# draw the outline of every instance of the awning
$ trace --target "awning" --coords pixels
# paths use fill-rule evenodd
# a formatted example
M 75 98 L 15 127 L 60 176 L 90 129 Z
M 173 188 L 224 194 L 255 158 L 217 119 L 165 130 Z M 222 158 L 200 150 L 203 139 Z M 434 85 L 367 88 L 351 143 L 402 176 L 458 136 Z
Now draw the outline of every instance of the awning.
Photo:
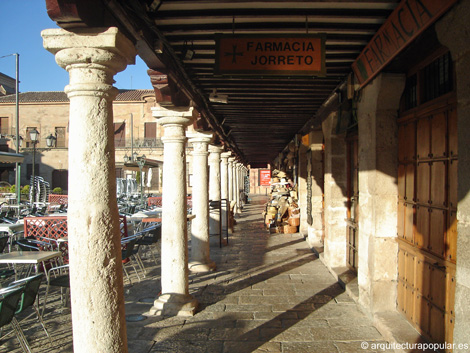
M 0 163 L 22 163 L 24 159 L 24 156 L 21 154 L 5 152 L 0 152 Z

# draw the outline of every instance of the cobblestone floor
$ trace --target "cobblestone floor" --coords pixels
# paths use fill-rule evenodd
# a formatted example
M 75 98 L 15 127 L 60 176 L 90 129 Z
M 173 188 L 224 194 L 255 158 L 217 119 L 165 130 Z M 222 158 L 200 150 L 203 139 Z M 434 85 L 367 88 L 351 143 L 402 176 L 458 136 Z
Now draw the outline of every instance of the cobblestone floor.
M 146 278 L 139 282 L 133 274 L 133 285 L 126 284 L 126 309 L 129 353 L 178 352 L 237 353 L 260 352 L 330 353 L 381 352 L 385 350 L 373 349 L 386 342 L 369 320 L 343 290 L 319 259 L 311 252 L 303 238 L 296 234 L 269 234 L 263 227 L 262 212 L 266 197 L 255 196 L 245 208 L 235 227 L 235 233 L 230 237 L 228 247 L 211 246 L 211 256 L 218 266 L 214 273 L 190 276 L 190 292 L 200 302 L 200 310 L 195 316 L 188 318 L 175 317 L 171 318 L 147 317 L 141 321 L 133 321 L 147 312 L 160 289 L 160 267 L 151 262 L 151 258 L 146 262 L 148 271 Z M 66 311 L 60 309 L 57 296 L 45 318 L 55 343 L 51 345 L 38 325 L 30 322 L 23 325 L 34 352 L 72 352 L 71 343 L 72 338 L 70 316 Z M 17 341 L 12 338 L 0 343 L 0 352 L 21 352 Z

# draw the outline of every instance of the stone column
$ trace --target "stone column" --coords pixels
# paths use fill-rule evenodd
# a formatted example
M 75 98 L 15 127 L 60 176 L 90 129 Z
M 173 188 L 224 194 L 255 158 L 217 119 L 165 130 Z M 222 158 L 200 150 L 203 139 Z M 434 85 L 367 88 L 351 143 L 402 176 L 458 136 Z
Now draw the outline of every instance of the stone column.
M 311 176 L 311 151 L 309 150 L 308 145 L 301 143 L 298 148 L 298 186 L 297 190 L 298 200 L 298 205 L 300 209 L 300 218 L 299 233 L 306 239 L 308 232 L 308 218 L 307 209 L 308 211 L 307 203 L 310 199 L 311 195 L 308 195 L 309 180 L 308 180 Z
M 228 162 L 228 188 L 229 188 L 228 193 L 229 205 L 233 200 L 234 202 L 234 191 L 233 193 L 234 187 L 234 181 L 233 172 L 235 157 L 229 157 Z
M 209 166 L 209 200 L 217 202 L 220 202 L 221 198 L 221 154 L 223 150 L 223 147 L 213 145 L 209 145 L 209 156 L 208 160 Z M 218 234 L 220 230 L 220 214 L 216 209 L 211 211 L 209 217 L 209 234 Z
M 241 188 L 240 188 L 243 193 L 243 199 L 242 197 L 241 202 L 242 208 L 243 208 L 245 204 L 245 201 L 248 195 L 245 194 L 245 178 L 247 174 L 247 170 L 245 166 L 243 164 L 241 167 Z
M 328 266 L 332 268 L 346 266 L 346 252 L 347 242 L 346 235 L 347 201 L 346 197 L 347 193 L 347 175 L 346 152 L 346 144 L 344 136 L 339 136 L 335 134 L 337 114 L 333 113 L 322 123 L 322 128 L 325 138 L 325 168 L 324 191 L 325 199 L 324 203 L 325 213 L 325 230 L 324 259 Z
M 208 145 L 211 141 L 213 135 L 209 133 L 196 133 L 188 136 L 189 140 L 193 147 L 193 176 L 192 199 L 192 213 L 197 217 L 192 221 L 191 228 L 191 261 L 189 266 L 190 272 L 206 272 L 214 270 L 216 265 L 210 258 L 209 227 L 209 207 L 208 178 Z
M 310 154 L 311 154 L 310 167 L 311 199 L 310 197 L 311 215 L 306 214 L 308 226 L 307 225 L 308 236 L 307 241 L 311 247 L 319 247 L 323 246 L 323 192 L 324 186 L 323 163 L 323 135 L 322 131 L 314 131 L 309 134 Z M 302 222 L 302 215 L 301 217 L 301 224 Z
M 455 69 L 457 100 L 458 150 L 458 185 L 457 228 L 458 234 L 457 243 L 455 310 L 455 323 L 453 335 L 455 345 L 462 344 L 470 344 L 470 339 L 470 227 L 470 177 L 470 146 L 468 142 L 468 132 L 470 128 L 470 78 L 468 74 L 468 68 L 470 64 L 470 49 L 468 45 L 470 34 L 470 24 L 468 20 L 470 12 L 470 1 L 459 1 L 436 25 L 436 31 L 440 42 L 449 48 Z M 457 348 L 453 352 L 458 353 L 467 352 L 469 349 Z
M 128 352 L 125 319 L 119 219 L 116 196 L 113 121 L 112 102 L 118 92 L 113 86 L 113 76 L 133 62 L 136 54 L 133 44 L 115 28 L 84 28 L 71 31 L 59 29 L 49 29 L 42 32 L 44 47 L 55 55 L 56 62 L 70 73 L 70 83 L 64 88 L 70 100 L 69 174 L 68 237 L 69 242 L 70 278 L 74 352 Z
M 193 316 L 197 308 L 198 302 L 189 294 L 188 277 L 187 205 L 186 172 L 186 156 L 185 151 L 186 143 L 185 128 L 192 123 L 192 108 L 171 106 L 162 104 L 158 107 L 152 108 L 152 114 L 164 129 L 162 140 L 164 147 L 162 208 L 161 280 L 162 292 L 159 298 L 155 300 L 154 307 L 150 310 L 150 314 L 176 316 Z
M 229 200 L 229 177 L 228 170 L 229 172 L 228 164 L 228 160 L 232 152 L 225 152 L 221 154 L 221 199 L 227 200 L 227 208 L 230 205 Z M 222 219 L 222 228 L 227 230 L 228 224 L 228 209 L 222 209 L 223 214 Z
M 241 178 L 240 174 L 241 164 L 242 163 L 236 162 L 234 164 L 234 179 L 235 181 L 234 186 L 234 191 L 235 195 L 234 199 L 236 203 L 236 214 L 239 215 L 241 214 L 241 210 L 240 189 L 240 184 Z
M 381 74 L 365 87 L 362 92 L 362 99 L 358 105 L 359 191 L 359 254 L 358 268 L 359 302 L 373 313 L 380 311 L 396 311 L 398 245 L 396 241 L 397 231 L 397 198 L 398 192 L 397 181 L 397 137 L 398 133 L 397 122 L 397 113 L 399 109 L 399 103 L 405 84 L 405 76 L 394 74 Z

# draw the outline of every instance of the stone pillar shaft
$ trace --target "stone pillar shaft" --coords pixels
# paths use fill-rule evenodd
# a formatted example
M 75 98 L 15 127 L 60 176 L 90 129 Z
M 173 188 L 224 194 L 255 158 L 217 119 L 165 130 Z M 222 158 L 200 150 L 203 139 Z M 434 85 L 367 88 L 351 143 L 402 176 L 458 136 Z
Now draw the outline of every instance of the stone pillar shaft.
M 231 152 L 225 152 L 221 154 L 221 199 L 226 200 L 227 207 L 229 207 L 229 173 L 228 160 L 230 156 Z M 222 219 L 222 228 L 227 229 L 228 224 L 227 219 L 227 215 L 228 209 L 222 209 L 223 214 Z
M 207 272 L 215 269 L 215 264 L 210 258 L 209 227 L 209 208 L 208 179 L 208 145 L 212 138 L 212 134 L 206 133 L 198 133 L 189 135 L 193 148 L 193 176 L 192 199 L 192 213 L 197 217 L 192 221 L 191 232 L 191 262 L 189 267 L 192 272 Z
M 307 228 L 308 236 L 307 241 L 311 247 L 318 246 L 322 246 L 323 236 L 323 163 L 323 135 L 322 131 L 314 131 L 309 134 L 310 148 L 310 165 L 306 175 L 311 180 L 307 180 L 311 185 L 311 197 L 310 201 L 311 209 L 311 215 L 307 214 L 305 209 L 305 216 L 304 218 L 301 212 L 301 227 L 303 222 L 308 223 Z M 307 194 L 303 197 L 307 203 Z
M 223 149 L 221 147 L 210 145 L 209 148 L 209 156 L 208 160 L 209 166 L 209 200 L 214 201 L 221 201 L 221 161 L 220 157 Z M 212 234 L 218 234 L 220 230 L 220 213 L 214 209 L 210 214 L 209 223 L 209 232 L 212 236 Z
M 236 203 L 236 208 L 235 210 L 237 214 L 240 214 L 241 209 L 240 200 L 240 183 L 241 179 L 240 174 L 240 168 L 241 164 L 239 162 L 235 162 L 237 163 L 234 163 L 234 179 L 235 181 L 234 186 L 234 190 L 235 196 L 234 194 L 234 199 Z
M 228 195 L 229 203 L 231 203 L 234 199 L 234 191 L 233 193 L 234 185 L 234 181 L 233 172 L 235 157 L 229 157 L 228 162 Z
M 397 175 L 397 114 L 400 99 L 405 83 L 405 75 L 391 74 L 379 74 L 362 92 L 364 98 L 358 105 L 359 188 L 359 255 L 358 268 L 359 302 L 372 312 L 385 311 L 393 311 L 396 307 L 398 245 L 396 241 L 397 229 L 397 201 L 398 189 L 396 181 Z
M 197 302 L 189 295 L 188 284 L 188 255 L 187 222 L 186 156 L 185 151 L 186 144 L 185 129 L 191 122 L 192 109 L 160 106 L 152 109 L 153 116 L 157 118 L 157 122 L 164 127 L 164 135 L 162 139 L 164 146 L 162 209 L 162 233 L 161 256 L 161 277 L 162 295 L 155 301 L 154 306 L 150 311 L 151 314 L 162 315 L 175 315 L 186 316 L 193 315 L 197 307 Z
M 343 136 L 337 136 L 334 131 L 336 126 L 337 118 L 337 114 L 333 113 L 323 122 L 322 127 L 325 139 L 325 176 L 324 180 L 325 210 L 325 231 L 324 258 L 327 264 L 331 267 L 342 267 L 346 266 L 346 252 L 347 246 L 346 235 L 346 224 L 345 220 L 347 216 L 346 200 L 347 186 L 346 144 Z
M 114 75 L 125 68 L 128 63 L 133 63 L 136 51 L 132 43 L 115 28 L 103 29 L 87 29 L 71 31 L 52 29 L 43 31 L 44 47 L 55 54 L 56 62 L 68 71 L 70 76 L 70 83 L 65 89 L 70 101 L 69 174 L 68 238 L 69 242 L 70 276 L 74 352 L 128 352 L 125 320 L 119 218 L 116 195 L 112 102 L 118 91 L 112 87 Z

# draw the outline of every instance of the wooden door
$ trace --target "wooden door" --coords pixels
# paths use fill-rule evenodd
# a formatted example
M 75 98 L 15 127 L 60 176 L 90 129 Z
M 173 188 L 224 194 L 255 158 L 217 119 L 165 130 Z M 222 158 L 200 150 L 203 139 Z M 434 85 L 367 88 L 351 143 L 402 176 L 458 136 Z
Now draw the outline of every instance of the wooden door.
M 449 52 L 444 48 L 439 48 L 429 59 L 417 64 L 409 73 L 401 105 L 401 110 L 398 122 L 398 206 L 397 237 L 399 246 L 398 265 L 398 285 L 397 308 L 428 340 L 438 343 L 453 343 L 455 276 L 455 268 L 457 252 L 457 183 L 458 151 L 456 102 L 454 86 L 452 62 Z
M 447 104 L 401 116 L 399 123 L 398 180 L 398 212 L 397 237 L 399 242 L 398 269 L 398 283 L 397 308 L 425 337 L 434 342 L 452 342 L 454 315 L 453 306 L 455 287 L 454 277 L 457 249 L 457 168 L 458 164 L 456 119 L 455 106 Z

